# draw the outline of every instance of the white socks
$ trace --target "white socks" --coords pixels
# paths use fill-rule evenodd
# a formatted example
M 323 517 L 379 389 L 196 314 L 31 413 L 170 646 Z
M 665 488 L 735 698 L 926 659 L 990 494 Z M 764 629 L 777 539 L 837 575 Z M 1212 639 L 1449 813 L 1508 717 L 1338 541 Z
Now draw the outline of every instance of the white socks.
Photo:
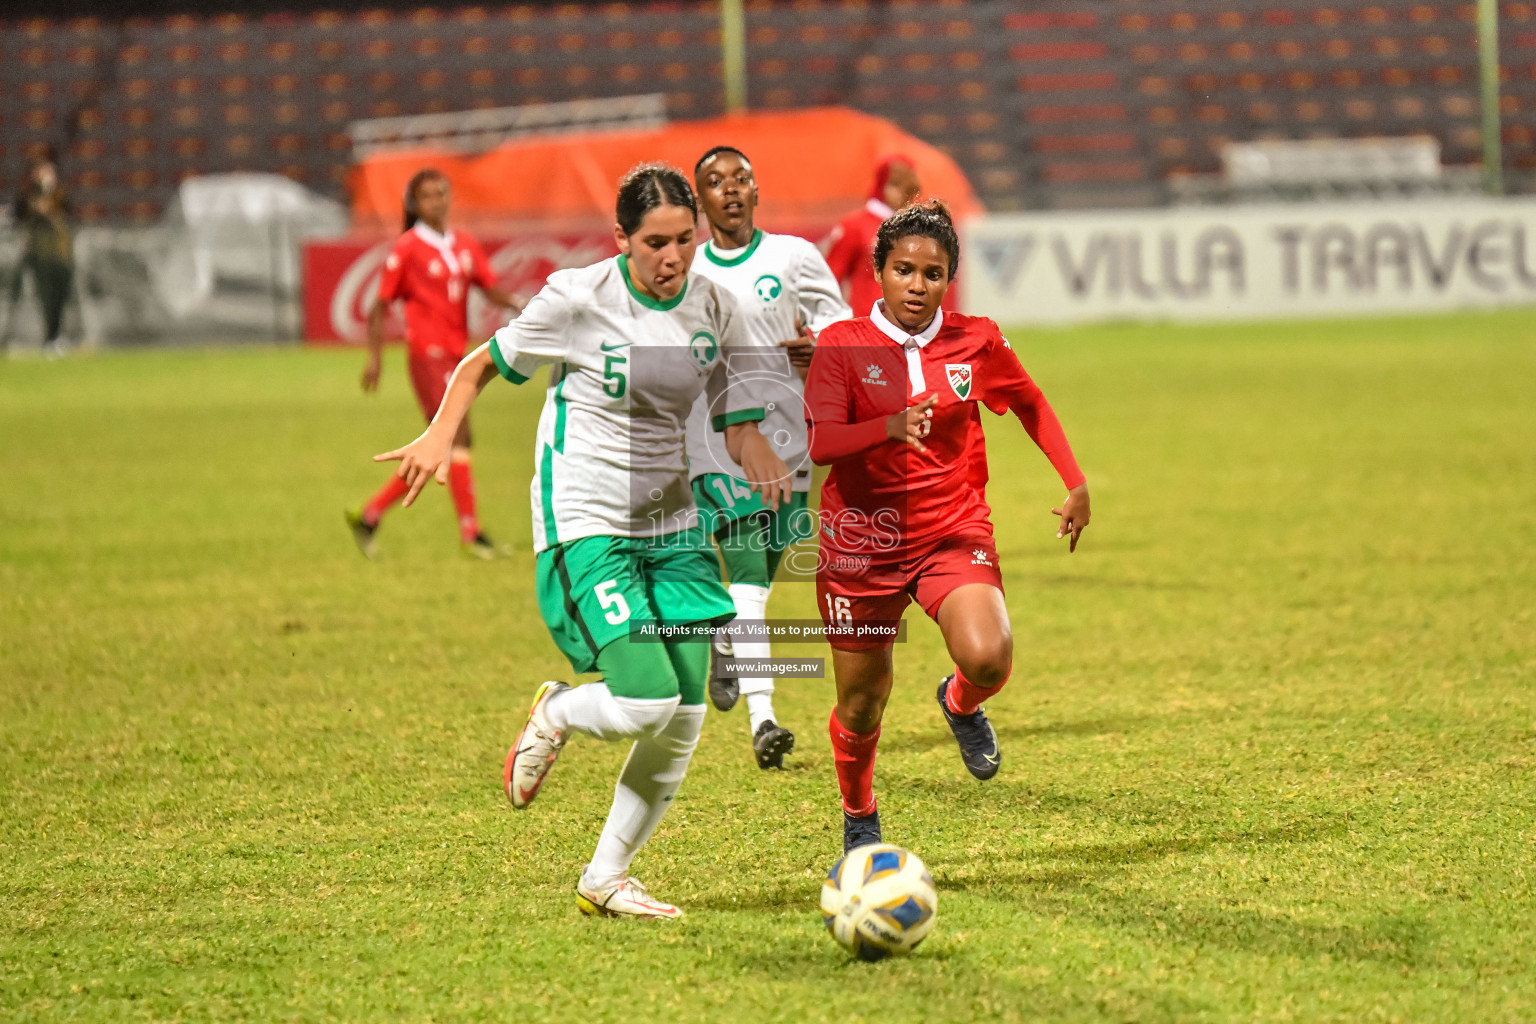
M 679 697 L 646 700 L 613 696 L 604 682 L 593 682 L 573 688 L 546 701 L 545 714 L 552 726 L 563 734 L 572 731 L 580 732 L 602 740 L 609 741 L 655 735 L 667 725 L 679 703 Z
M 754 735 L 762 722 L 775 719 L 772 698 L 774 685 L 771 677 L 743 677 L 738 680 L 740 694 L 746 699 L 750 733 Z M 750 584 L 731 584 L 728 589 L 736 609 L 738 619 L 759 622 L 765 619 L 770 589 Z M 739 659 L 765 659 L 771 656 L 771 644 L 765 641 L 747 640 L 734 633 L 732 637 L 734 658 Z
M 755 738 L 758 729 L 764 721 L 776 721 L 771 692 L 760 692 L 745 694 L 746 705 L 749 717 L 749 728 L 751 735 Z
M 704 705 L 678 706 L 663 729 L 635 741 L 618 782 L 611 810 L 591 861 L 583 874 L 587 886 L 600 891 L 623 880 L 637 851 L 647 841 L 668 809 L 685 775 L 705 717 Z

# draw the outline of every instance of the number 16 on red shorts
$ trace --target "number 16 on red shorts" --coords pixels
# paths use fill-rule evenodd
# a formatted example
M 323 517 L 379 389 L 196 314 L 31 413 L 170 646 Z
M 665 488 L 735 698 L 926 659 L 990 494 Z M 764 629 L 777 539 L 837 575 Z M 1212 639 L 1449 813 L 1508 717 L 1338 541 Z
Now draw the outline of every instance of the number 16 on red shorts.
M 958 587 L 972 583 L 987 584 L 1003 590 L 995 539 L 990 533 L 965 533 L 941 538 L 924 546 L 867 554 L 850 554 L 833 551 L 823 543 L 817 575 L 818 606 L 832 647 L 842 650 L 872 650 L 892 644 L 891 638 L 859 635 L 858 624 L 899 621 L 909 603 L 916 601 L 930 617 L 935 617 L 944 599 Z

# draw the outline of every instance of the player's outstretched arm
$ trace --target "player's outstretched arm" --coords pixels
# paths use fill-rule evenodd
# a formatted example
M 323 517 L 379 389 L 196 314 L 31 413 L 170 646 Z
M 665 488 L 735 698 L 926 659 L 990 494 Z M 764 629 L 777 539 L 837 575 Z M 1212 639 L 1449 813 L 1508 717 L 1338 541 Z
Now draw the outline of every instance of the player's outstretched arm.
M 1035 443 L 1047 457 L 1068 489 L 1067 497 L 1059 507 L 1050 511 L 1059 518 L 1057 538 L 1069 538 L 1069 553 L 1073 552 L 1090 518 L 1090 503 L 1085 477 L 1078 465 L 1061 423 L 1043 393 L 1025 371 L 1007 341 L 997 332 L 985 366 L 987 381 L 982 399 L 993 412 L 1001 414 L 1005 409 L 1012 411 Z
M 398 476 L 407 482 L 410 488 L 403 501 L 403 506 L 409 506 L 429 479 L 435 478 L 440 485 L 447 485 L 452 443 L 458 429 L 481 390 L 498 372 L 487 342 L 465 357 L 455 370 L 440 408 L 425 432 L 407 446 L 374 456 L 374 462 L 399 461 Z

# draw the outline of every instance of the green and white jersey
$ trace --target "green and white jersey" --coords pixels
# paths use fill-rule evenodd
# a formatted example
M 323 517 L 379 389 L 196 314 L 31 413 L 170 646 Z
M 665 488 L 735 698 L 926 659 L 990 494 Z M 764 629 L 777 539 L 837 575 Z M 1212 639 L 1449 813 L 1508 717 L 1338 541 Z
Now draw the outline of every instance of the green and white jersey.
M 794 474 L 794 490 L 807 492 L 812 485 L 802 381 L 780 344 L 797 336 L 797 320 L 816 334 L 830 324 L 852 316 L 838 282 L 816 246 L 800 237 L 756 231 L 749 245 L 729 252 L 717 249 L 712 239 L 697 249 L 690 276 L 708 278 L 735 297 L 745 324 L 748 343 L 758 349 L 751 373 L 766 415 L 759 428 Z M 741 477 L 744 471 L 727 453 L 723 435 L 711 429 L 711 410 L 702 398 L 688 419 L 687 446 L 690 480 L 711 472 Z
M 660 302 L 635 289 L 623 255 L 583 268 L 556 271 L 519 316 L 494 334 L 489 350 L 501 375 L 517 384 L 527 381 L 541 364 L 553 364 L 537 434 L 537 470 L 530 490 L 535 551 L 589 536 L 653 537 L 693 528 L 699 519 L 686 472 L 684 425 L 696 400 L 707 393 L 719 411 L 712 428 L 763 418 L 751 385 L 737 386 L 733 357 L 752 358 L 736 302 L 726 290 L 692 273 L 678 297 Z

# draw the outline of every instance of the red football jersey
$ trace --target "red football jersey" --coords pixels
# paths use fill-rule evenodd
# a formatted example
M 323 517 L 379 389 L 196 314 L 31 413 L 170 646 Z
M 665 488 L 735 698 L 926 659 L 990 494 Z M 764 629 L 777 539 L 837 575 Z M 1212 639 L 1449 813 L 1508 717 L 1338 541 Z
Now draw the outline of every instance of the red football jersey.
M 822 543 L 841 553 L 896 556 L 906 545 L 922 545 L 946 534 L 992 530 L 984 490 L 987 474 L 981 436 L 980 403 L 997 413 L 1012 409 L 1070 489 L 1084 480 L 1054 413 L 992 320 L 942 312 L 922 335 L 911 337 L 877 311 L 874 318 L 862 317 L 830 325 L 820 335 L 806 384 L 805 397 L 813 460 L 833 463 L 821 496 Z M 906 444 L 885 439 L 884 420 L 932 394 L 937 396 L 923 453 Z
M 440 352 L 462 356 L 468 340 L 467 309 L 468 286 L 492 287 L 496 284 L 481 246 L 470 236 L 450 230 L 445 236 L 420 223 L 400 236 L 385 260 L 377 297 L 386 302 L 404 300 L 408 341 L 413 352 L 434 356 Z
M 869 199 L 865 205 L 845 216 L 833 229 L 822 243 L 828 264 L 834 275 L 844 287 L 850 306 L 855 316 L 867 317 L 882 294 L 873 271 L 873 252 L 877 234 L 881 224 L 895 212 L 880 199 Z M 959 287 L 951 287 L 942 304 L 945 310 L 956 310 L 959 294 Z

